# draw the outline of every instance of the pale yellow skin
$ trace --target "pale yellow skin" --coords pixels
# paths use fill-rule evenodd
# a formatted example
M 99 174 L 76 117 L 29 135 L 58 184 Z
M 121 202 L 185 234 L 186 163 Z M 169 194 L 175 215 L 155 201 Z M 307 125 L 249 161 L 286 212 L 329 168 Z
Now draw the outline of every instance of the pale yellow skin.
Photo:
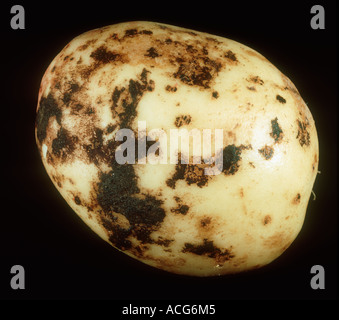
M 56 187 L 68 203 L 87 225 L 103 239 L 127 254 L 149 265 L 174 273 L 198 276 L 210 276 L 241 272 L 266 265 L 281 255 L 296 238 L 303 224 L 308 203 L 317 172 L 319 158 L 317 133 L 312 115 L 292 82 L 259 53 L 246 46 L 231 40 L 208 34 L 153 22 L 127 22 L 89 31 L 72 40 L 51 63 L 42 80 L 39 96 L 36 132 L 37 142 L 44 166 Z M 174 164 L 132 164 L 132 177 L 123 172 L 120 176 L 127 188 L 118 192 L 114 174 L 112 159 L 114 135 L 123 124 L 137 133 L 138 121 L 146 121 L 148 130 L 159 128 L 167 132 L 173 128 L 224 129 L 223 147 L 234 151 L 229 168 L 218 175 L 205 177 L 192 166 L 178 166 Z M 141 204 L 155 213 L 147 217 L 137 218 Z M 125 113 L 126 104 L 133 105 L 135 113 L 129 119 Z M 125 205 L 118 201 L 125 191 L 128 195 Z M 176 180 L 175 175 L 181 167 L 185 175 Z

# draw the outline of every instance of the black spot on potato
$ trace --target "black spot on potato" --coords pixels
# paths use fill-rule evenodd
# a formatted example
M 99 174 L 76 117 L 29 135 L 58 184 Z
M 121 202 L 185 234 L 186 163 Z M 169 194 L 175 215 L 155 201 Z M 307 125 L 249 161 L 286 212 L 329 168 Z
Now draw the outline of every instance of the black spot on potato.
M 223 172 L 227 175 L 234 175 L 238 170 L 240 165 L 239 163 L 241 159 L 241 156 L 242 150 L 251 148 L 251 146 L 246 146 L 240 145 L 242 146 L 236 147 L 234 144 L 226 146 L 223 150 Z
M 196 53 L 198 50 L 196 48 L 195 49 L 193 45 L 187 44 L 186 47 L 186 51 L 190 53 Z
M 125 31 L 125 37 L 132 37 L 138 34 L 138 30 L 134 28 L 135 29 L 129 29 Z
M 278 123 L 278 119 L 276 118 L 271 121 L 272 133 L 271 131 L 270 136 L 274 138 L 275 142 L 278 143 L 282 140 L 283 136 L 283 132 Z
M 116 223 L 115 224 L 114 219 L 111 215 L 103 213 L 100 217 L 102 226 L 106 229 L 108 233 L 109 241 L 120 250 L 128 250 L 132 248 L 132 243 L 131 241 L 127 239 L 131 234 L 131 229 L 129 228 L 125 229 L 120 226 Z
M 118 126 L 111 124 L 109 124 L 106 128 L 106 133 L 108 133 L 108 134 L 113 132 L 116 128 Z
M 123 234 L 124 238 L 133 234 L 136 238 L 144 243 L 148 242 L 153 243 L 149 235 L 158 228 L 165 217 L 165 212 L 162 206 L 162 201 L 157 199 L 153 196 L 148 194 L 142 194 L 137 185 L 137 177 L 135 173 L 133 165 L 126 164 L 124 165 L 115 165 L 109 173 L 101 173 L 99 177 L 99 182 L 97 186 L 97 200 L 102 209 L 105 214 L 105 219 L 110 218 L 112 224 L 115 225 L 115 221 L 111 217 L 112 213 L 118 213 L 124 216 L 128 221 L 130 226 L 128 230 L 124 229 L 122 234 L 120 231 L 119 242 Z M 114 226 L 112 232 L 118 228 Z M 108 227 L 108 231 L 112 230 Z M 114 246 L 117 244 L 113 242 Z
M 292 203 L 295 204 L 299 204 L 301 199 L 301 197 L 300 193 L 296 193 L 298 194 L 293 198 Z
M 264 83 L 264 81 L 258 76 L 253 76 L 249 77 L 248 79 L 245 79 L 249 82 L 251 82 L 255 84 L 263 85 Z
M 299 141 L 300 145 L 303 147 L 304 145 L 309 146 L 310 144 L 310 135 L 308 131 L 307 130 L 308 125 L 306 122 L 302 122 L 299 120 L 297 120 L 298 126 L 298 130 L 297 137 L 296 137 Z
M 58 124 L 61 125 L 62 112 L 57 103 L 55 99 L 51 93 L 46 97 L 41 97 L 37 114 L 36 121 L 37 138 L 40 143 L 46 138 L 47 133 L 47 129 L 49 121 L 50 118 L 55 117 Z
M 274 151 L 274 149 L 272 147 L 265 145 L 266 146 L 258 150 L 261 155 L 267 160 L 271 159 L 273 155 Z
M 270 215 L 266 215 L 263 220 L 263 225 L 265 225 L 265 226 L 271 223 L 272 219 Z
M 190 123 L 192 119 L 190 115 L 183 115 L 176 117 L 175 124 L 176 127 L 181 127 L 181 126 L 190 124 Z
M 184 83 L 191 86 L 198 86 L 205 89 L 210 88 L 210 83 L 213 78 L 216 77 L 221 68 L 222 64 L 205 56 L 194 55 L 187 60 L 180 58 L 175 61 L 180 63 L 178 69 L 173 75 L 175 78 L 179 79 Z
M 154 47 L 150 47 L 147 51 L 147 53 L 145 55 L 146 57 L 155 58 L 159 56 L 160 56 L 156 49 Z
M 75 83 L 69 83 L 69 87 L 66 92 L 64 92 L 62 100 L 66 106 L 68 106 L 73 94 L 80 90 L 80 88 L 79 84 L 74 82 Z
M 219 97 L 219 93 L 217 91 L 213 91 L 212 93 L 212 97 L 216 99 Z
M 154 33 L 150 30 L 141 30 L 139 33 L 140 34 L 151 35 Z
M 189 210 L 189 206 L 180 204 L 179 203 L 178 207 L 174 208 L 171 209 L 171 212 L 179 214 L 186 215 Z
M 276 95 L 276 98 L 280 103 L 285 104 L 286 102 L 286 101 L 282 96 L 278 95 Z
M 82 203 L 81 202 L 81 198 L 80 200 L 79 196 L 76 196 L 74 197 L 74 201 L 77 205 L 81 205 Z
M 113 118 L 120 118 L 120 128 L 130 128 L 132 122 L 137 114 L 136 110 L 139 102 L 143 95 L 147 91 L 152 91 L 154 88 L 154 81 L 147 79 L 149 71 L 144 68 L 140 75 L 138 80 L 130 79 L 127 87 L 123 87 L 121 88 L 115 87 L 112 96 L 112 101 L 113 101 L 111 109 L 113 114 Z
M 206 185 L 207 185 L 209 177 L 208 175 L 205 175 L 204 169 L 202 165 L 184 164 L 180 163 L 180 156 L 179 158 L 179 162 L 176 166 L 175 168 L 175 172 L 172 177 L 166 180 L 166 183 L 170 188 L 175 189 L 176 183 L 178 180 L 184 180 L 188 185 L 197 184 L 197 186 L 201 188 Z
M 167 85 L 165 88 L 166 91 L 171 92 L 176 92 L 177 91 L 177 87 L 173 86 Z
M 204 256 L 215 259 L 217 263 L 222 263 L 231 259 L 234 258 L 234 254 L 232 253 L 230 249 L 221 250 L 221 249 L 215 246 L 213 241 L 208 241 L 208 239 L 204 239 L 202 244 L 197 245 L 189 243 L 185 243 L 184 247 L 182 250 L 183 253 L 189 252 L 197 255 Z
M 170 246 L 169 245 L 175 240 L 167 239 L 163 239 L 161 236 L 158 238 L 159 239 L 155 241 L 156 244 L 166 247 L 166 248 Z
M 104 159 L 108 164 L 111 158 L 113 159 L 113 155 L 112 154 L 118 144 L 119 143 L 114 143 L 114 148 L 112 148 L 112 143 L 110 143 L 105 148 L 103 141 L 103 136 L 104 132 L 102 129 L 94 127 L 90 132 L 90 136 L 89 140 L 90 144 L 83 144 L 82 147 L 83 149 L 87 154 L 90 163 L 94 163 L 95 165 L 99 165 L 99 160 Z
M 207 217 L 202 219 L 201 218 L 200 223 L 201 227 L 204 228 L 208 226 L 208 224 L 209 226 L 211 222 L 211 218 L 209 217 Z
M 106 64 L 115 61 L 118 57 L 119 59 L 120 55 L 116 53 L 110 51 L 109 52 L 105 46 L 101 46 L 91 53 L 90 57 L 94 59 L 96 61 L 100 63 Z
M 75 136 L 71 136 L 69 132 L 65 129 L 62 126 L 58 131 L 57 136 L 52 142 L 52 152 L 55 156 L 60 158 L 61 156 L 62 160 L 65 160 L 75 149 L 75 143 L 77 142 L 78 138 Z
M 225 53 L 225 57 L 230 60 L 234 62 L 238 62 L 236 55 L 230 50 L 229 50 Z

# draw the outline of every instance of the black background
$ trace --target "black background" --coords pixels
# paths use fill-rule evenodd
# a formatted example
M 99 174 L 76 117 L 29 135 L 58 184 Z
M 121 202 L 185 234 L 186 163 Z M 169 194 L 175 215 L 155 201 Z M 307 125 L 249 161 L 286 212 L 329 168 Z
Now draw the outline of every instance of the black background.
M 136 299 L 204 299 L 337 299 L 337 90 L 337 54 L 335 1 L 270 2 L 261 2 L 203 1 L 155 1 L 107 1 L 39 2 L 35 4 L 26 1 L 1 3 L 1 99 L 1 179 L 2 183 L 0 225 L 0 299 L 122 299 L 129 301 Z M 35 112 L 40 82 L 44 72 L 57 53 L 74 37 L 93 28 L 130 20 L 149 20 L 181 26 L 230 38 L 249 46 L 261 53 L 289 77 L 296 86 L 313 114 L 319 135 L 320 155 L 319 174 L 314 186 L 316 201 L 311 197 L 303 229 L 291 247 L 279 258 L 264 268 L 238 275 L 210 278 L 198 278 L 175 275 L 149 267 L 122 254 L 103 241 L 84 224 L 60 196 L 45 172 L 36 147 L 34 137 Z M 10 7 L 19 3 L 25 7 L 25 30 L 12 30 L 10 26 Z M 12 290 L 10 286 L 10 267 L 17 264 L 25 268 L 26 290 Z M 325 9 L 325 30 L 313 30 L 310 26 L 310 8 L 315 4 L 322 4 Z M 314 290 L 310 287 L 311 267 L 318 264 L 325 268 L 325 290 Z

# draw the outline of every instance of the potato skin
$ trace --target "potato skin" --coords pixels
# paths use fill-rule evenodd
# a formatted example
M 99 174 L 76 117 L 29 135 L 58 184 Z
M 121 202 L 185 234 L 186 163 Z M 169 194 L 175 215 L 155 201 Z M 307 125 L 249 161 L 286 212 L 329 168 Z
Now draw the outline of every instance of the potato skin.
M 44 74 L 39 92 L 36 123 L 36 141 L 46 170 L 59 192 L 87 225 L 103 239 L 118 249 L 146 264 L 174 273 L 196 276 L 212 276 L 240 272 L 264 266 L 280 256 L 296 238 L 303 224 L 308 203 L 317 172 L 319 158 L 317 133 L 312 115 L 292 82 L 266 59 L 251 48 L 231 40 L 200 32 L 154 22 L 136 21 L 107 26 L 87 32 L 73 39 L 54 59 Z M 117 165 L 113 154 L 119 143 L 113 138 L 119 128 L 128 128 L 137 132 L 138 121 L 147 121 L 147 130 L 161 128 L 168 132 L 173 128 L 223 129 L 223 172 L 215 176 L 203 176 L 201 166 L 189 164 L 151 164 Z

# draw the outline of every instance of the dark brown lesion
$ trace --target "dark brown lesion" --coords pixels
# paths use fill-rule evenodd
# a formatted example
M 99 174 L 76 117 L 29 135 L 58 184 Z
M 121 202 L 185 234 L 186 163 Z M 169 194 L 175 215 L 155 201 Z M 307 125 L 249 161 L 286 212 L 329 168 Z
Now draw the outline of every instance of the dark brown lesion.
M 87 134 L 89 143 L 82 144 L 82 149 L 86 152 L 89 162 L 99 166 L 100 161 L 102 160 L 109 163 L 110 159 L 114 158 L 113 152 L 117 146 L 119 144 L 112 139 L 106 146 L 104 143 L 104 131 L 99 128 L 95 127 L 88 130 Z
M 189 206 L 182 204 L 178 204 L 178 206 L 174 208 L 171 209 L 171 212 L 178 214 L 186 215 L 189 210 Z
M 283 139 L 283 132 L 281 128 L 278 123 L 278 118 L 276 117 L 275 119 L 271 120 L 271 124 L 272 132 L 270 134 L 271 137 L 274 138 L 275 142 L 278 143 Z
M 52 154 L 58 158 L 61 158 L 62 160 L 66 160 L 66 158 L 72 154 L 75 149 L 78 142 L 78 137 L 76 136 L 71 136 L 71 135 L 68 130 L 64 129 L 66 128 L 61 127 L 58 131 L 57 133 L 57 137 L 52 141 Z
M 57 184 L 58 187 L 62 188 L 64 180 L 65 180 L 64 177 L 65 176 L 60 175 L 56 175 L 52 174 L 51 176 L 53 181 Z
M 57 101 L 50 92 L 47 97 L 41 97 L 37 114 L 35 126 L 36 126 L 37 136 L 38 140 L 41 144 L 47 135 L 47 130 L 49 123 L 50 118 L 54 117 L 59 125 L 61 125 L 62 112 Z
M 212 97 L 216 99 L 219 98 L 219 93 L 217 91 L 213 91 L 212 93 Z
M 274 149 L 272 147 L 265 145 L 266 146 L 262 148 L 257 151 L 267 160 L 271 159 L 272 158 L 274 153 Z
M 89 65 L 82 63 L 82 58 L 80 57 L 74 69 L 74 74 L 80 75 L 83 81 L 88 81 L 93 72 L 108 64 L 112 63 L 116 64 L 129 62 L 126 55 L 109 50 L 104 44 L 91 52 L 89 56 L 90 56 L 91 60 Z
M 286 102 L 285 98 L 281 97 L 283 96 L 277 95 L 276 96 L 276 101 L 277 99 L 280 103 L 285 104 Z
M 271 223 L 272 221 L 272 219 L 270 215 L 266 215 L 263 220 L 263 225 L 265 225 L 265 226 Z
M 256 84 L 263 85 L 264 83 L 264 81 L 258 76 L 250 76 L 250 77 L 246 79 L 249 82 Z
M 120 249 L 124 250 L 132 248 L 132 244 L 128 237 L 137 238 L 141 243 L 155 243 L 151 236 L 152 233 L 158 229 L 166 216 L 165 211 L 162 206 L 163 201 L 147 193 L 142 193 L 137 184 L 137 177 L 134 170 L 134 165 L 115 165 L 109 173 L 100 173 L 99 178 L 99 182 L 97 185 L 97 200 L 102 209 L 102 213 L 99 216 L 105 228 L 110 235 L 110 242 Z M 114 213 L 118 213 L 122 215 L 128 220 L 129 227 L 121 227 L 117 222 Z
M 174 200 L 176 201 L 177 205 L 177 207 L 171 209 L 171 212 L 179 214 L 186 215 L 189 210 L 189 206 L 184 204 L 181 198 L 177 196 L 174 196 Z
M 125 30 L 125 34 L 123 38 L 132 38 L 139 35 L 151 35 L 154 33 L 150 30 L 144 29 L 143 30 L 139 30 L 136 28 L 133 28 Z
M 200 220 L 200 226 L 203 228 L 207 228 L 211 223 L 211 219 L 210 217 L 206 217 Z
M 166 215 L 163 205 L 163 201 L 152 195 L 147 193 L 143 193 L 138 186 L 138 178 L 135 172 L 134 165 L 128 164 L 122 165 L 116 164 L 114 152 L 118 146 L 114 140 L 110 140 L 105 146 L 102 142 L 102 132 L 96 132 L 96 138 L 99 134 L 98 144 L 94 150 L 96 150 L 96 156 L 106 159 L 105 163 L 111 167 L 111 171 L 106 173 L 100 172 L 99 177 L 99 181 L 94 187 L 97 192 L 97 201 L 102 210 L 99 216 L 109 236 L 109 240 L 113 245 L 122 250 L 136 250 L 134 245 L 129 239 L 134 238 L 138 240 L 143 244 L 156 244 L 156 241 L 151 237 L 152 233 L 158 229 Z M 137 107 L 144 93 L 154 89 L 154 82 L 148 79 L 149 71 L 144 68 L 139 76 L 135 79 L 130 79 L 126 87 L 115 87 L 112 94 L 112 105 L 111 107 L 113 118 L 121 120 L 117 125 L 121 128 L 128 128 L 132 130 L 132 123 L 137 115 Z M 116 219 L 114 214 L 119 214 L 125 217 L 128 222 L 128 227 L 120 225 Z
M 147 51 L 147 52 L 144 56 L 152 58 L 155 58 L 161 56 L 158 52 L 157 49 L 153 48 L 155 47 L 150 47 Z
M 110 51 L 103 45 L 102 45 L 90 54 L 90 57 L 94 59 L 95 61 L 99 63 L 106 64 L 112 62 L 113 62 L 118 59 L 120 59 L 121 55 L 117 53 Z
M 236 53 L 234 53 L 230 50 L 228 50 L 225 54 L 224 56 L 228 59 L 234 63 L 239 61 L 238 60 L 235 54 Z
M 199 244 L 185 243 L 184 247 L 182 250 L 183 253 L 190 253 L 201 256 L 205 256 L 209 258 L 215 259 L 218 264 L 223 263 L 232 259 L 236 256 L 233 254 L 231 249 L 225 249 L 223 250 L 215 246 L 213 241 L 209 241 L 208 239 L 203 239 L 203 243 Z
M 148 78 L 149 71 L 145 68 L 144 68 L 139 76 L 137 80 L 133 79 L 130 79 L 127 87 L 115 87 L 112 96 L 112 104 L 111 111 L 112 109 L 113 118 L 116 118 L 120 119 L 120 128 L 130 128 L 133 121 L 137 114 L 137 107 L 141 98 L 145 92 L 154 90 L 155 85 L 154 81 Z
M 98 39 L 94 39 L 86 41 L 86 43 L 80 46 L 75 50 L 79 51 L 83 51 L 85 50 L 90 46 L 96 43 Z
M 75 196 L 74 199 L 75 204 L 79 205 L 83 205 L 82 204 L 81 200 L 79 196 Z
M 201 188 L 207 185 L 209 179 L 209 175 L 205 175 L 205 169 L 206 165 L 202 164 L 184 164 L 180 162 L 181 156 L 179 153 L 179 163 L 175 167 L 175 172 L 172 177 L 166 180 L 166 183 L 170 188 L 175 189 L 178 180 L 183 180 L 189 185 L 195 184 Z
M 292 203 L 295 204 L 299 204 L 301 200 L 301 197 L 300 193 L 296 193 L 298 194 L 293 198 Z
M 62 102 L 66 105 L 67 107 L 72 99 L 73 94 L 81 90 L 81 86 L 78 83 L 74 82 L 69 82 L 67 85 L 68 87 L 63 94 Z
M 173 86 L 167 85 L 165 88 L 166 91 L 171 92 L 176 92 L 177 91 L 177 87 L 175 86 Z
M 309 146 L 310 144 L 310 135 L 307 129 L 309 124 L 307 123 L 309 122 L 302 122 L 299 120 L 297 120 L 298 128 L 298 132 L 296 138 L 297 139 L 298 139 L 301 146 L 303 147 L 304 145 Z
M 245 146 L 244 145 L 236 146 L 233 144 L 226 146 L 223 150 L 223 170 L 222 170 L 225 175 L 233 175 L 239 170 L 241 158 L 241 154 L 244 149 L 252 149 L 251 145 Z
M 174 78 L 181 80 L 184 83 L 190 86 L 197 86 L 205 89 L 210 88 L 210 83 L 217 75 L 221 69 L 222 65 L 221 63 L 211 59 L 203 53 L 199 54 L 191 54 L 191 57 L 188 53 L 188 57 L 181 58 L 177 58 L 175 62 L 179 64 L 177 71 L 173 74 Z
M 174 123 L 176 127 L 180 127 L 184 125 L 187 125 L 191 123 L 192 117 L 189 115 L 182 115 L 177 117 L 176 118 L 175 123 Z

